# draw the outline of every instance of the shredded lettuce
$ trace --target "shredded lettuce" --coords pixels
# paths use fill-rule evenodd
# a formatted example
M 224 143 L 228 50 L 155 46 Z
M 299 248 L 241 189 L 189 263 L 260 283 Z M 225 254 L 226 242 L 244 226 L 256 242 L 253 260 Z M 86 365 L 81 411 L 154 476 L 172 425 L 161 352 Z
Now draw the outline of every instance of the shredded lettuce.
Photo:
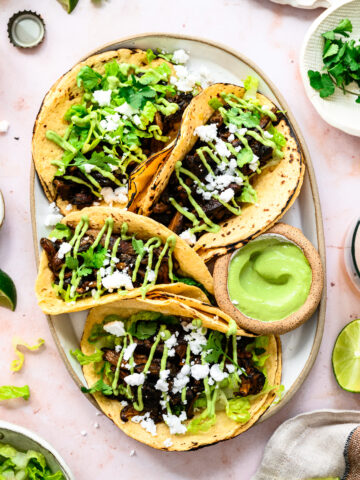
M 236 397 L 229 400 L 226 405 L 226 413 L 228 417 L 235 421 L 239 423 L 245 423 L 250 420 L 251 416 L 250 411 L 250 402 L 247 397 Z
M 0 443 L 0 479 L 9 480 L 24 480 L 28 479 L 35 480 L 61 480 L 64 478 L 62 473 L 59 471 L 52 473 L 46 462 L 45 456 L 41 453 L 33 450 L 29 450 L 25 453 L 20 451 L 8 444 Z
M 27 349 L 31 351 L 35 351 L 39 349 L 45 342 L 45 340 L 40 338 L 35 345 L 32 346 L 22 340 L 18 337 L 14 337 L 12 342 L 15 354 L 18 358 L 13 360 L 10 367 L 11 371 L 15 372 L 20 371 L 24 363 L 25 357 L 23 353 L 17 348 L 20 346 L 24 347 Z
M 91 363 L 97 363 L 102 361 L 103 356 L 103 352 L 100 350 L 96 349 L 95 353 L 94 353 L 90 355 L 86 355 L 78 349 L 74 350 L 69 351 L 73 357 L 76 358 L 80 365 L 87 365 Z
M 256 98 L 256 94 L 258 89 L 259 84 L 259 80 L 258 79 L 254 77 L 249 75 L 244 81 L 244 86 L 245 90 L 246 90 L 243 98 L 246 100 L 252 99 Z
M 30 392 L 28 384 L 22 387 L 18 387 L 10 385 L 2 385 L 4 386 L 0 386 L 0 401 L 5 400 L 19 398 L 23 398 L 26 400 L 28 400 L 30 396 Z
M 281 150 L 286 144 L 286 140 L 283 134 L 276 129 L 271 123 L 268 129 L 267 129 L 273 136 L 272 140 L 273 140 L 279 150 Z

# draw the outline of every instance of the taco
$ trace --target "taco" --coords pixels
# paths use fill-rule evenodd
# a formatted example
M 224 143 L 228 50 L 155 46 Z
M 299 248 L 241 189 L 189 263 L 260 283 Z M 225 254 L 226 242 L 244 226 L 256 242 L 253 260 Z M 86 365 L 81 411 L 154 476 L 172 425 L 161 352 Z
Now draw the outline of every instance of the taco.
M 214 306 L 207 314 L 173 298 L 157 296 L 154 300 L 152 291 L 146 298 L 124 300 L 92 309 L 87 318 L 81 343 L 81 349 L 71 352 L 83 366 L 84 375 L 89 388 L 82 388 L 84 392 L 93 394 L 102 411 L 122 430 L 131 437 L 154 448 L 173 451 L 186 451 L 234 437 L 250 428 L 267 409 L 280 391 L 281 369 L 281 345 L 278 337 L 248 337 L 245 332 L 238 328 L 233 320 Z
M 150 168 L 160 165 L 166 153 L 150 158 L 171 143 L 178 133 L 182 114 L 193 97 L 192 93 L 180 92 L 174 82 L 176 72 L 172 63 L 151 53 L 140 50 L 121 49 L 116 51 L 109 51 L 93 56 L 78 64 L 58 81 L 46 95 L 35 124 L 32 145 L 33 158 L 37 172 L 45 193 L 50 202 L 55 201 L 63 214 L 73 209 L 78 209 L 95 204 L 112 204 L 116 206 L 127 206 L 128 175 L 141 163 L 148 162 Z
M 134 175 L 130 182 L 130 210 L 152 218 L 165 225 L 191 244 L 206 260 L 216 255 L 225 253 L 228 249 L 238 247 L 258 235 L 278 220 L 293 203 L 300 191 L 305 169 L 300 147 L 287 119 L 268 98 L 256 92 L 257 80 L 248 76 L 244 88 L 226 84 L 215 84 L 207 88 L 194 98 L 185 112 L 179 137 L 169 157 L 154 177 L 151 184 L 142 195 L 138 194 L 142 186 L 136 184 L 141 180 Z
M 53 229 L 48 238 L 42 238 L 40 243 L 43 249 L 35 289 L 39 304 L 45 313 L 54 314 L 84 310 L 102 304 L 111 302 L 121 297 L 128 298 L 145 295 L 152 290 L 160 290 L 196 298 L 209 303 L 207 296 L 213 294 L 213 280 L 204 262 L 185 242 L 163 226 L 150 219 L 119 209 L 107 207 L 91 207 L 78 212 L 70 213 Z

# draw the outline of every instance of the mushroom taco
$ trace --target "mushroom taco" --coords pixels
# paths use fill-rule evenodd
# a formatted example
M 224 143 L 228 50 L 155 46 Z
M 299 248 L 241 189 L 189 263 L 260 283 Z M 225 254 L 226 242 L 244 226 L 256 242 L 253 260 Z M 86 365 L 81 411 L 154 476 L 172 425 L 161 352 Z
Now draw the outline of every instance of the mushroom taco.
M 83 366 L 84 375 L 89 388 L 83 388 L 84 392 L 93 394 L 102 411 L 122 430 L 131 437 L 154 448 L 177 451 L 186 451 L 234 437 L 251 427 L 271 404 L 280 389 L 281 371 L 281 348 L 279 338 L 274 336 L 262 337 L 250 337 L 236 326 L 235 322 L 215 307 L 206 313 L 167 295 L 162 296 L 151 293 L 144 299 L 129 299 L 98 307 L 90 311 L 85 326 L 81 343 L 81 349 L 71 352 Z
M 229 249 L 237 247 L 258 235 L 278 220 L 293 203 L 300 191 L 305 169 L 300 147 L 287 119 L 269 99 L 257 92 L 258 80 L 249 76 L 244 83 L 245 88 L 227 84 L 215 84 L 207 88 L 194 98 L 185 112 L 179 136 L 168 158 L 154 177 L 150 186 L 142 193 L 141 173 L 130 180 L 130 210 L 149 216 L 168 227 L 190 243 L 205 260 L 224 253 Z
M 142 162 L 148 162 L 150 170 L 155 169 L 164 159 L 164 149 L 177 135 L 183 111 L 193 97 L 192 93 L 179 92 L 175 84 L 170 81 L 176 73 L 172 64 L 164 58 L 159 58 L 151 51 L 121 49 L 116 51 L 109 51 L 93 56 L 78 64 L 58 81 L 46 95 L 35 123 L 32 146 L 33 158 L 39 178 L 49 202 L 55 201 L 64 215 L 73 208 L 78 209 L 98 203 L 112 203 L 117 206 L 126 206 L 128 201 L 127 192 L 128 175 Z
M 58 223 L 47 238 L 41 238 L 42 249 L 39 270 L 35 288 L 39 304 L 45 313 L 56 314 L 83 310 L 117 300 L 120 296 L 124 298 L 144 296 L 150 291 L 159 289 L 209 302 L 207 295 L 213 294 L 213 280 L 204 262 L 184 241 L 165 227 L 150 219 L 119 209 L 107 207 L 90 207 L 78 212 L 71 213 Z

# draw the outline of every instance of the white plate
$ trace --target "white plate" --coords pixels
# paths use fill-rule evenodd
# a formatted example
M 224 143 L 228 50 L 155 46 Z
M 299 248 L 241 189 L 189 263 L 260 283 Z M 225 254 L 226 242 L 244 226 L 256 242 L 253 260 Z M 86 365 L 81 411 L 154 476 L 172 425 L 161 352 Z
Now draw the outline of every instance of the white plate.
M 324 12 L 312 25 L 306 35 L 300 57 L 300 66 L 301 74 L 307 96 L 317 111 L 324 120 L 332 126 L 352 135 L 360 136 L 360 104 L 355 103 L 355 97 L 352 95 L 344 95 L 341 90 L 337 88 L 334 94 L 326 99 L 322 99 L 317 91 L 313 89 L 310 85 L 307 73 L 308 69 L 319 71 L 323 68 L 322 56 L 323 46 L 323 39 L 321 34 L 336 27 L 340 20 L 345 18 L 349 18 L 353 25 L 353 31 L 350 37 L 358 41 L 360 36 L 360 0 L 346 0 Z M 348 88 L 359 92 L 360 88 L 354 88 L 350 85 Z
M 190 52 L 189 68 L 198 68 L 205 65 L 213 75 L 215 81 L 239 83 L 249 74 L 257 76 L 260 80 L 260 90 L 278 105 L 282 110 L 286 110 L 302 148 L 307 164 L 307 170 L 302 190 L 298 199 L 282 220 L 299 228 L 318 249 L 325 267 L 325 252 L 321 213 L 316 182 L 310 158 L 305 144 L 289 108 L 276 88 L 256 66 L 243 56 L 227 48 L 201 39 L 163 34 L 147 34 L 118 41 L 90 53 L 126 47 L 135 48 L 159 48 L 170 51 L 182 48 Z M 320 308 L 308 322 L 296 330 L 282 336 L 283 356 L 283 371 L 282 380 L 286 393 L 281 402 L 271 408 L 262 418 L 266 418 L 286 404 L 304 381 L 312 366 L 319 348 L 325 319 L 325 291 Z M 79 386 L 85 383 L 81 368 L 70 354 L 70 350 L 78 348 L 87 312 L 78 312 L 72 314 L 49 317 L 49 325 L 62 357 L 74 380 Z M 48 211 L 48 203 L 38 180 L 33 172 L 32 183 L 32 213 L 35 245 L 37 258 L 40 237 L 48 235 L 49 229 L 43 225 Z
M 68 466 L 56 450 L 45 440 L 33 432 L 18 425 L 10 423 L 4 421 L 0 421 L 0 442 L 8 444 L 21 451 L 25 452 L 28 450 L 34 450 L 43 454 L 52 473 L 54 473 L 60 470 L 63 473 L 65 480 L 75 480 L 75 479 Z
M 270 0 L 276 3 L 284 5 L 288 5 L 299 8 L 306 9 L 313 9 L 321 7 L 326 8 L 327 8 L 334 4 L 334 3 L 339 0 Z

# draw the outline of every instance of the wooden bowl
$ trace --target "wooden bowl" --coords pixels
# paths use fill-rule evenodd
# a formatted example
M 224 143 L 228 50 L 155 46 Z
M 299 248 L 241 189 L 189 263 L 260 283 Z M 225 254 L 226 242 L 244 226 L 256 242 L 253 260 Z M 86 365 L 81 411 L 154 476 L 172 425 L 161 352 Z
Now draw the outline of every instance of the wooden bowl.
M 324 277 L 322 265 L 320 257 L 316 249 L 298 228 L 283 223 L 279 223 L 265 233 L 257 237 L 257 241 L 267 235 L 279 235 L 297 245 L 302 250 L 308 261 L 312 270 L 312 281 L 308 297 L 304 304 L 295 312 L 282 320 L 272 321 L 266 322 L 251 318 L 245 315 L 238 309 L 234 306 L 229 297 L 227 285 L 229 264 L 234 252 L 225 255 L 217 259 L 214 268 L 213 274 L 214 278 L 215 298 L 220 308 L 234 319 L 240 327 L 257 334 L 283 334 L 292 330 L 298 327 L 307 321 L 314 313 L 321 299 L 324 283 Z

